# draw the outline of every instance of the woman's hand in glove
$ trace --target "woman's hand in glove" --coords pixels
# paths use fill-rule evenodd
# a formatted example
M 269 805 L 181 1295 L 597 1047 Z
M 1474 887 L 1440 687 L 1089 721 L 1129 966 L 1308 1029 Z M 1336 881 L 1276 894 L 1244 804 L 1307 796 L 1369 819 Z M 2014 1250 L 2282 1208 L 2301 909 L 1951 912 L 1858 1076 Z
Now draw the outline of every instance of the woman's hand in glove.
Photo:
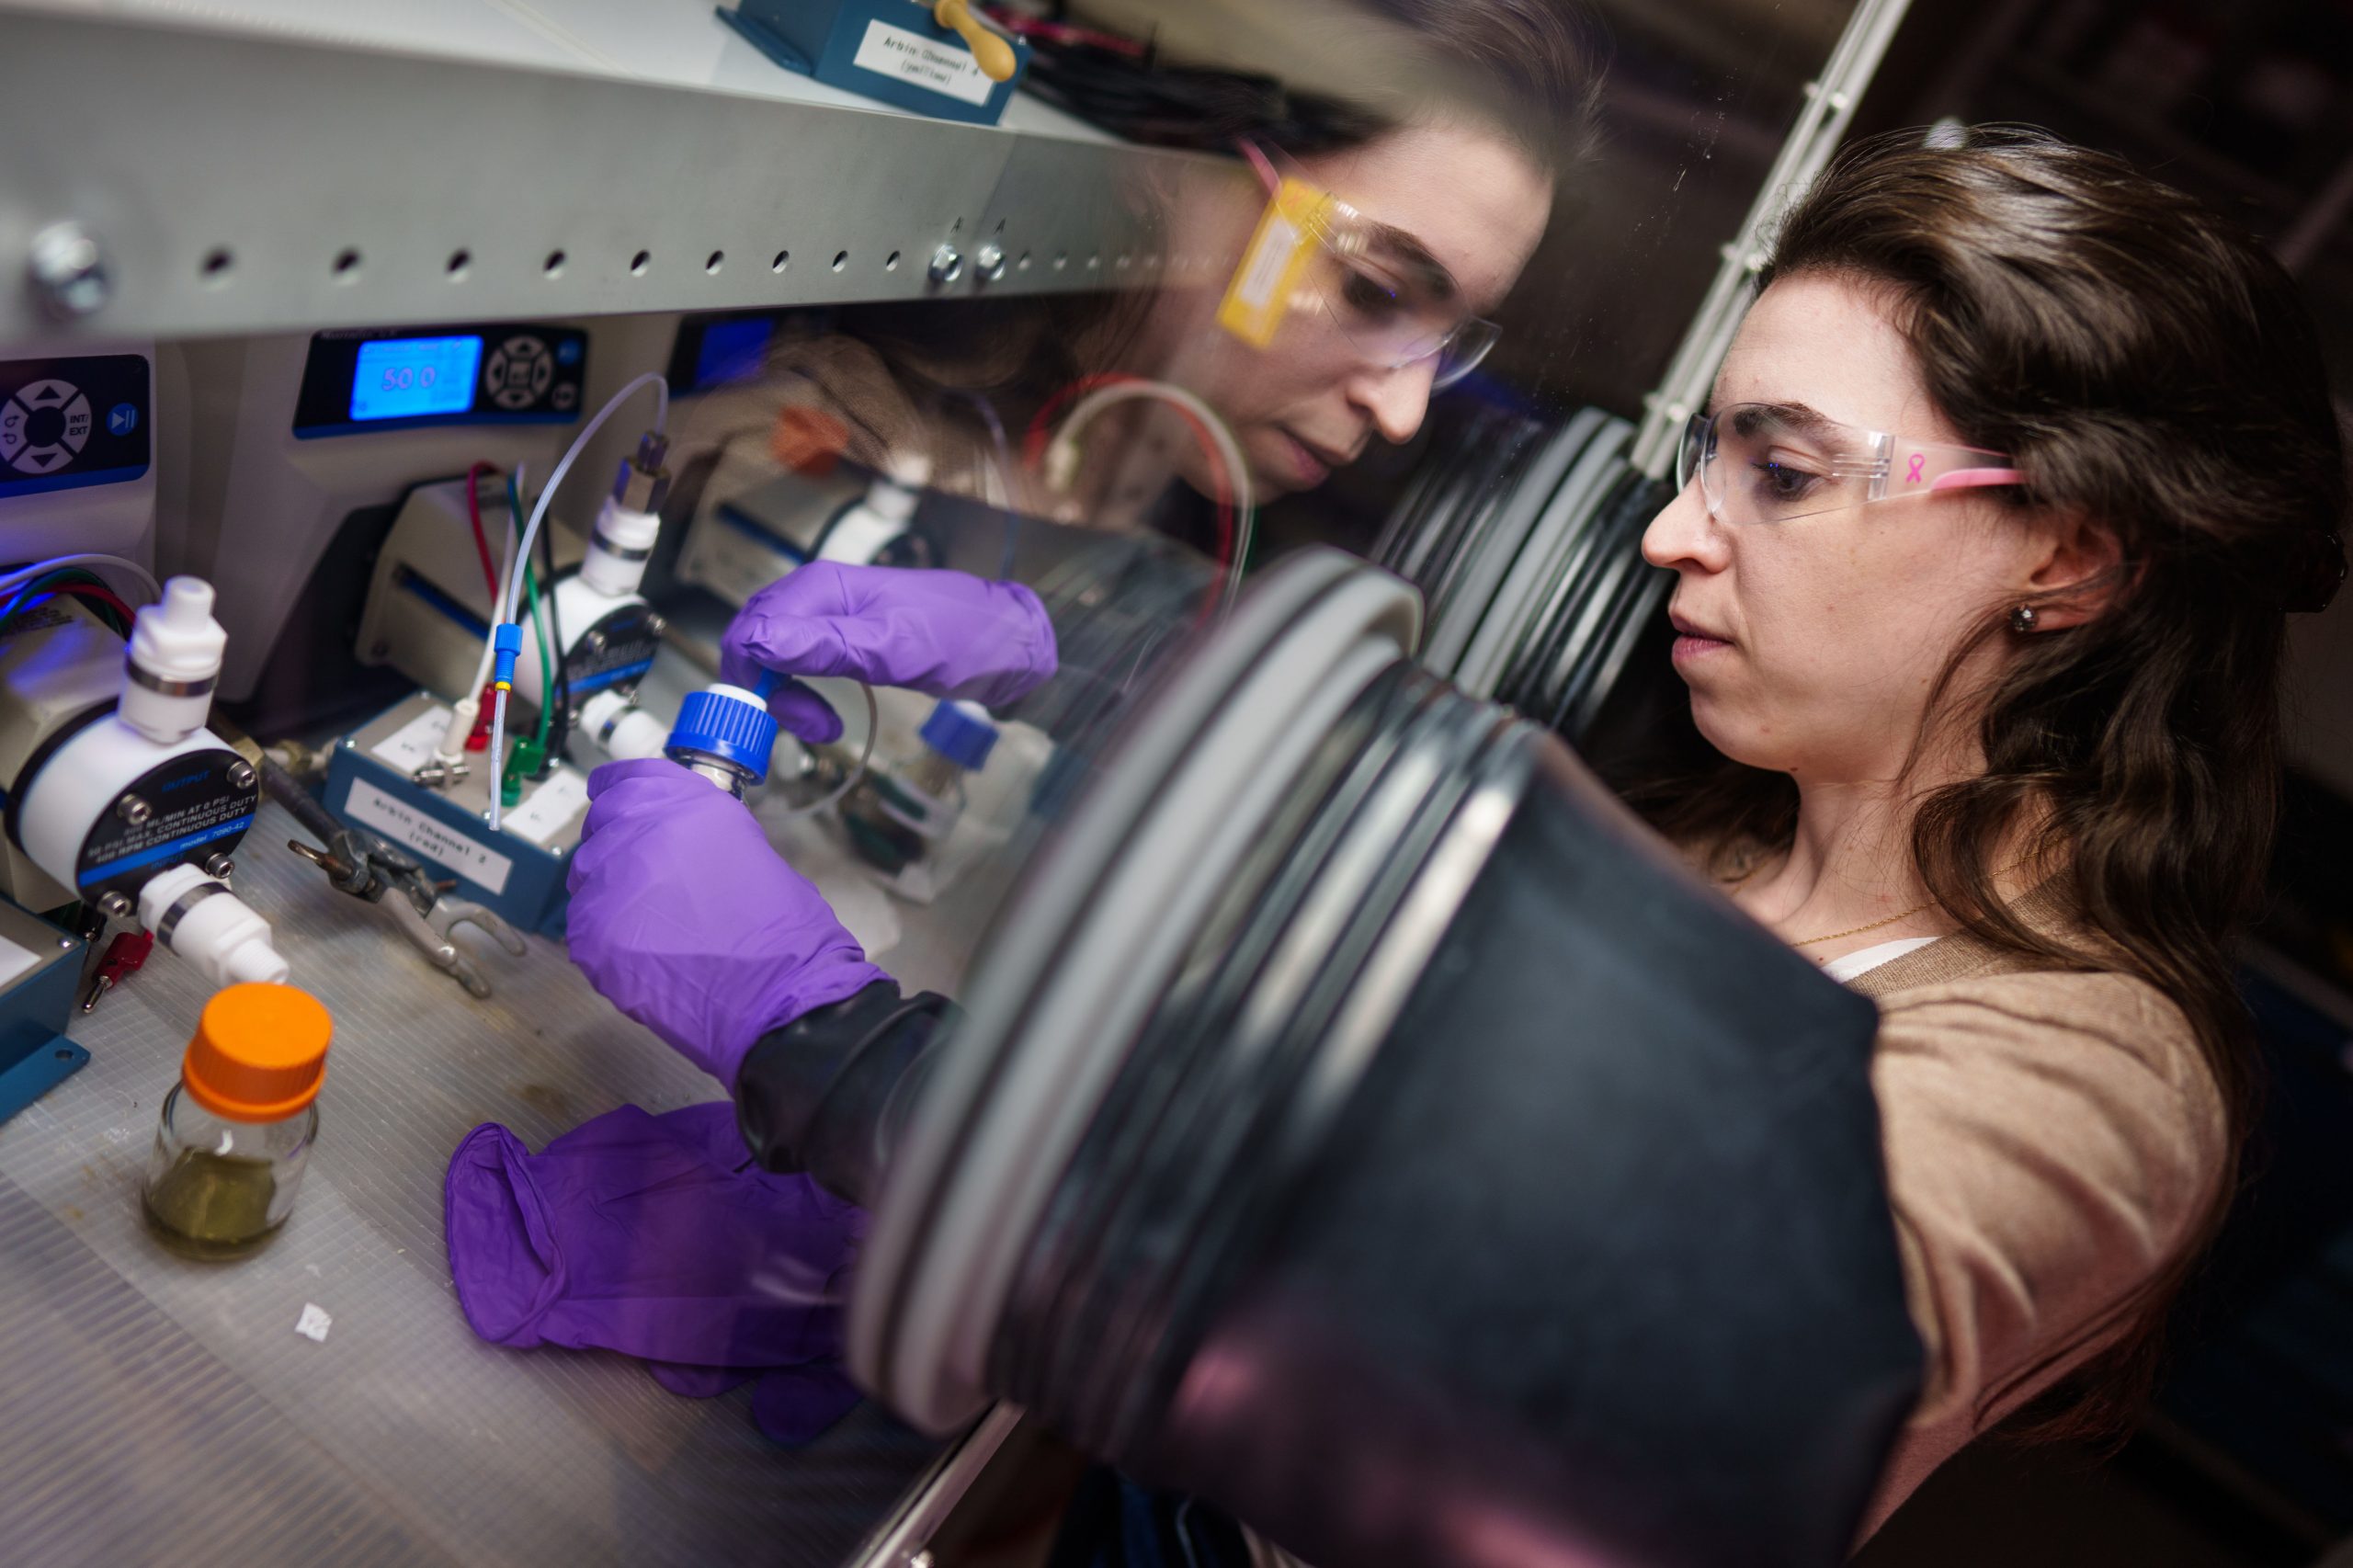
M 800 567 L 756 594 L 731 624 L 722 640 L 722 678 L 755 689 L 766 671 L 780 676 L 840 676 L 996 707 L 1016 700 L 1050 677 L 1057 666 L 1052 626 L 1036 596 L 1019 584 L 986 581 L 960 572 L 847 565 L 820 560 Z M 839 738 L 841 721 L 816 693 L 789 678 L 775 687 L 767 704 L 780 725 L 804 741 L 822 744 Z
M 607 764 L 589 776 L 590 807 L 566 881 L 572 893 L 567 937 L 571 956 L 598 992 L 733 1089 L 745 1056 L 763 1034 L 888 977 L 870 962 L 813 886 L 782 859 L 742 801 L 665 758 Z

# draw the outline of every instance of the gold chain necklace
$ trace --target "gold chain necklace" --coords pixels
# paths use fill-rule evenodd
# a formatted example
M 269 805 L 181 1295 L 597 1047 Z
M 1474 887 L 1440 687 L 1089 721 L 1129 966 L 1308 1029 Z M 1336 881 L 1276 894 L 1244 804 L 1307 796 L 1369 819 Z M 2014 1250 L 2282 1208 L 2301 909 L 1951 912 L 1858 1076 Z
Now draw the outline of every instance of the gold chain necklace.
M 1924 912 L 1936 905 L 1938 901 L 1932 897 L 1918 904 L 1881 919 L 1839 931 L 1798 940 L 1789 940 L 1787 945 L 1795 948 L 1819 944 L 1869 932 L 1894 924 Z M 1760 863 L 1742 874 L 1727 890 L 1728 894 L 1739 891 L 1762 869 Z M 1996 872 L 1996 878 L 2004 877 L 2024 865 L 2030 855 L 2022 856 Z

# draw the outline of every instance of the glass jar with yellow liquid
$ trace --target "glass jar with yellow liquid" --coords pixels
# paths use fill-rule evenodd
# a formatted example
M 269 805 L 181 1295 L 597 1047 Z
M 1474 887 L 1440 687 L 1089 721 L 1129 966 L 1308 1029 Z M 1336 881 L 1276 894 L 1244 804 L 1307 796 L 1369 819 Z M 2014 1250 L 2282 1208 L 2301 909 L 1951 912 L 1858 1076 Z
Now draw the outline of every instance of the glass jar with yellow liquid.
M 289 1217 L 320 1123 L 315 1106 L 333 1024 L 323 1004 L 289 984 L 246 983 L 224 988 L 207 1003 L 183 1060 L 181 1081 L 166 1096 L 141 1197 L 149 1229 L 165 1247 L 183 1256 L 206 1260 L 235 1259 L 256 1251 L 275 1236 Z

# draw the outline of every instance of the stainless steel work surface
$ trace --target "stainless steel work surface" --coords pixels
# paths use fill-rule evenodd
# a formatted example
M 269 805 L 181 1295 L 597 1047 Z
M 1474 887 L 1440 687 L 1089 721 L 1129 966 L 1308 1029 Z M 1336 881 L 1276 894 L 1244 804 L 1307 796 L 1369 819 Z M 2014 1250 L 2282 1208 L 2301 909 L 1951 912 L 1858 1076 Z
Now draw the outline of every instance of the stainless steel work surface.
M 555 943 L 536 937 L 520 960 L 469 938 L 496 994 L 478 1004 L 401 941 L 383 915 L 336 893 L 285 848 L 292 821 L 270 805 L 238 853 L 237 891 L 272 922 L 300 984 L 318 994 L 335 1017 L 317 1148 L 290 1223 L 264 1253 L 227 1266 L 182 1262 L 153 1244 L 137 1214 L 136 1185 L 165 1091 L 209 988 L 192 967 L 164 951 L 71 1031 L 93 1054 L 87 1067 L 0 1131 L 0 1558 L 27 1564 L 236 1564 L 838 1563 L 884 1518 L 938 1449 L 867 1404 L 811 1447 L 787 1450 L 755 1430 L 745 1391 L 705 1402 L 669 1394 L 634 1360 L 606 1353 L 491 1347 L 471 1334 L 452 1295 L 442 1228 L 443 1170 L 453 1145 L 478 1122 L 501 1121 L 533 1146 L 625 1102 L 659 1111 L 718 1096 L 718 1086 L 592 993 Z M 332 1316 L 322 1343 L 295 1331 L 308 1303 Z

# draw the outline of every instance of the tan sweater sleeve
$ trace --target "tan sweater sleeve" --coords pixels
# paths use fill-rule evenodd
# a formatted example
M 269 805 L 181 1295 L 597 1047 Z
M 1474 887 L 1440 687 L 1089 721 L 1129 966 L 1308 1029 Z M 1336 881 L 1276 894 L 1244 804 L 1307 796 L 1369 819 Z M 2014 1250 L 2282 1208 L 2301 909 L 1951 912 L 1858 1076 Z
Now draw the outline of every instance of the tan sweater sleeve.
M 1880 998 L 1882 1018 L 1873 1072 L 1909 1304 L 1927 1347 L 1927 1386 L 1869 1516 L 1871 1529 L 1940 1461 L 2114 1337 L 2135 1291 L 2177 1255 L 2222 1178 L 2227 1142 L 2222 1102 L 2184 1016 L 2150 985 L 2120 973 L 2007 973 L 1893 992 Z M 2010 1381 L 2055 1353 L 2057 1359 L 2018 1388 Z

